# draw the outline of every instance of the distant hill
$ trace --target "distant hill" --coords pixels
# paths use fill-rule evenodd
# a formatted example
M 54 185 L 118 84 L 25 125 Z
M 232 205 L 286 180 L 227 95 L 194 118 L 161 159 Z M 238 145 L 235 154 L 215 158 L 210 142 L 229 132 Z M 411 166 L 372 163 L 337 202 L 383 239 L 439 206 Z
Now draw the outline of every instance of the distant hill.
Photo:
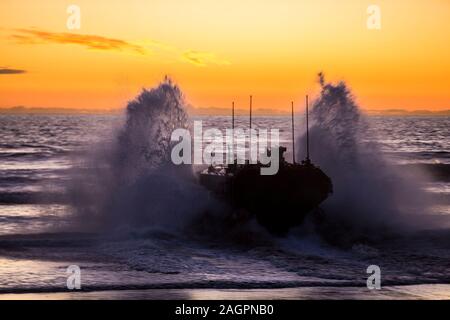
M 409 115 L 413 116 L 426 115 L 446 116 L 450 116 L 450 110 L 441 110 L 437 111 L 423 110 L 413 110 L 411 111 L 403 109 L 387 109 L 383 110 L 366 110 L 366 112 L 370 115 Z
M 429 115 L 450 116 L 450 110 L 433 111 L 427 110 L 416 110 L 410 111 L 403 109 L 396 109 L 374 110 L 363 110 L 364 113 L 371 115 Z M 201 108 L 197 108 L 190 106 L 188 109 L 190 114 L 197 115 L 231 115 L 231 108 L 217 108 L 213 107 Z M 267 109 L 253 109 L 253 114 L 257 116 L 265 115 L 282 116 L 287 116 L 291 114 L 290 110 L 284 109 L 280 110 L 276 109 L 265 108 Z M 235 109 L 235 115 L 249 115 L 249 110 L 247 109 Z M 304 114 L 301 110 L 296 112 L 296 114 Z
M 124 109 L 112 109 L 108 110 L 102 109 L 87 109 L 65 108 L 57 108 L 35 107 L 15 106 L 17 107 L 0 108 L 0 114 L 117 114 L 121 113 Z M 189 114 L 198 116 L 209 115 L 221 115 L 226 116 L 231 114 L 231 108 L 218 108 L 214 107 L 198 108 L 188 105 L 187 108 Z M 257 116 L 266 115 L 274 115 L 272 116 L 281 115 L 289 115 L 291 114 L 287 111 L 272 109 L 253 109 L 253 115 Z M 250 114 L 248 109 L 235 109 L 235 115 L 237 116 Z
M 222 115 L 226 116 L 231 115 L 231 108 L 211 107 L 202 107 L 198 108 L 196 107 L 188 106 L 188 112 L 193 115 L 201 115 L 199 116 L 208 115 Z M 255 108 L 251 111 L 253 115 L 258 116 L 268 115 L 277 116 L 290 115 L 290 112 L 287 110 L 281 110 L 265 108 Z M 235 108 L 235 116 L 249 115 L 249 109 L 241 109 Z
M 87 109 L 65 108 L 53 108 L 39 107 L 35 107 L 15 106 L 17 107 L 0 108 L 0 114 L 111 114 L 119 113 L 122 111 L 118 109 L 104 110 L 106 109 Z
M 22 106 L 18 106 L 14 107 L 0 108 L 0 114 L 120 114 L 125 109 L 111 109 L 107 110 L 103 109 L 87 109 L 65 108 L 28 107 Z M 427 110 L 416 110 L 410 111 L 403 109 L 396 109 L 372 110 L 362 110 L 369 115 L 414 116 L 426 115 L 433 116 L 450 116 L 450 110 L 433 111 Z M 213 107 L 195 107 L 188 105 L 187 109 L 189 114 L 197 116 L 214 115 L 218 115 L 227 116 L 231 114 L 231 108 Z M 253 115 L 258 116 L 289 116 L 291 111 L 266 108 L 257 109 L 256 107 L 253 111 Z M 247 116 L 249 113 L 249 109 L 235 109 L 235 116 Z M 297 112 L 299 115 L 301 112 Z

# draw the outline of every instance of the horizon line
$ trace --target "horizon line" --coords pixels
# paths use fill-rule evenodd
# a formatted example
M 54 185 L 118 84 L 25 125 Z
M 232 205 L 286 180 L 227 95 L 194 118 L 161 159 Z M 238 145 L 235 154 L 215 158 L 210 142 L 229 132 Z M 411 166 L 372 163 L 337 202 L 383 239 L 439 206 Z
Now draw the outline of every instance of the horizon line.
M 37 107 L 16 106 L 12 107 L 0 107 L 0 114 L 116 114 L 125 111 L 127 107 L 119 108 L 96 108 L 98 109 L 90 108 L 58 107 Z M 401 108 L 395 108 L 377 109 L 370 108 L 366 109 L 361 109 L 362 112 L 371 115 L 435 115 L 450 116 L 450 109 L 435 110 L 423 109 L 419 109 L 409 110 Z M 197 116 L 225 116 L 230 114 L 231 109 L 222 107 L 196 107 L 188 106 L 187 110 L 189 114 Z M 255 114 L 261 116 L 265 115 L 272 116 L 287 116 L 291 114 L 290 110 L 283 110 L 272 108 L 257 108 L 253 110 Z M 249 111 L 245 109 L 240 108 L 235 110 L 237 116 L 247 116 Z M 298 110 L 295 114 L 300 115 L 304 113 Z

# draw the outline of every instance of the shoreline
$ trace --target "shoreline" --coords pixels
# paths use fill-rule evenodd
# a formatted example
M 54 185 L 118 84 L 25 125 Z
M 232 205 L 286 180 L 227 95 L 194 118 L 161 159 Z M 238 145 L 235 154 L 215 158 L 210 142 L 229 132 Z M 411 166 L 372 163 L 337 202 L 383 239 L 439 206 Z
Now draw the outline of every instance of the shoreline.
M 10 293 L 0 294 L 0 300 L 336 300 L 434 300 L 449 299 L 450 293 L 450 284 L 422 284 L 418 285 L 390 286 L 383 287 L 379 290 L 370 290 L 364 287 L 304 287 L 269 289 L 143 289 L 95 291 L 85 292 L 81 291 L 77 292 L 31 293 Z

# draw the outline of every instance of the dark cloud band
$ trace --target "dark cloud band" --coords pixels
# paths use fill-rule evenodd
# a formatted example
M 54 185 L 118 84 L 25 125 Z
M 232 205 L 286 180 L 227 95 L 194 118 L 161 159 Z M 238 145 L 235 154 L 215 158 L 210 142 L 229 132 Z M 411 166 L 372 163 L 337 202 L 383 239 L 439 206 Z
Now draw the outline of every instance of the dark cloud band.
M 0 68 L 0 75 L 18 74 L 21 74 L 26 73 L 26 70 L 16 69 L 4 68 Z
M 15 33 L 10 37 L 17 42 L 23 44 L 57 43 L 60 44 L 70 44 L 81 45 L 91 49 L 104 50 L 133 51 L 141 54 L 146 53 L 143 47 L 128 42 L 124 40 L 111 38 L 95 35 L 88 35 L 69 33 L 58 33 L 32 29 L 17 29 Z

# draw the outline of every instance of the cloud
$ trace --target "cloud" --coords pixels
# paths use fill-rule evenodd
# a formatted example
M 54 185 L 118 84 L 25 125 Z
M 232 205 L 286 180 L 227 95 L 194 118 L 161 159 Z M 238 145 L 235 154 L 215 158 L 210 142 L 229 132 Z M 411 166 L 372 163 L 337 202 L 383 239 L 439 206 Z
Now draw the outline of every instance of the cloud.
M 0 75 L 18 74 L 21 74 L 26 73 L 26 70 L 16 69 L 4 68 L 0 68 Z
M 124 51 L 130 51 L 145 55 L 145 49 L 139 45 L 133 44 L 124 40 L 104 37 L 103 36 L 69 33 L 61 33 L 51 32 L 33 29 L 16 29 L 16 33 L 10 36 L 12 39 L 21 44 L 42 44 L 46 43 L 67 44 L 74 44 L 84 46 L 90 49 Z
M 205 52 L 190 50 L 183 52 L 181 57 L 183 61 L 202 67 L 206 66 L 210 64 L 221 65 L 228 65 L 231 63 L 230 62 L 224 59 L 219 58 L 213 53 L 209 52 Z
M 83 46 L 90 49 L 134 52 L 143 55 L 157 51 L 162 55 L 164 59 L 171 58 L 180 61 L 192 64 L 196 66 L 203 67 L 210 65 L 230 65 L 231 63 L 227 60 L 217 57 L 214 53 L 202 51 L 181 49 L 169 44 L 153 40 L 146 40 L 135 43 L 131 43 L 124 40 L 104 37 L 103 36 L 60 32 L 52 32 L 35 29 L 15 29 L 10 38 L 19 44 L 71 44 Z

